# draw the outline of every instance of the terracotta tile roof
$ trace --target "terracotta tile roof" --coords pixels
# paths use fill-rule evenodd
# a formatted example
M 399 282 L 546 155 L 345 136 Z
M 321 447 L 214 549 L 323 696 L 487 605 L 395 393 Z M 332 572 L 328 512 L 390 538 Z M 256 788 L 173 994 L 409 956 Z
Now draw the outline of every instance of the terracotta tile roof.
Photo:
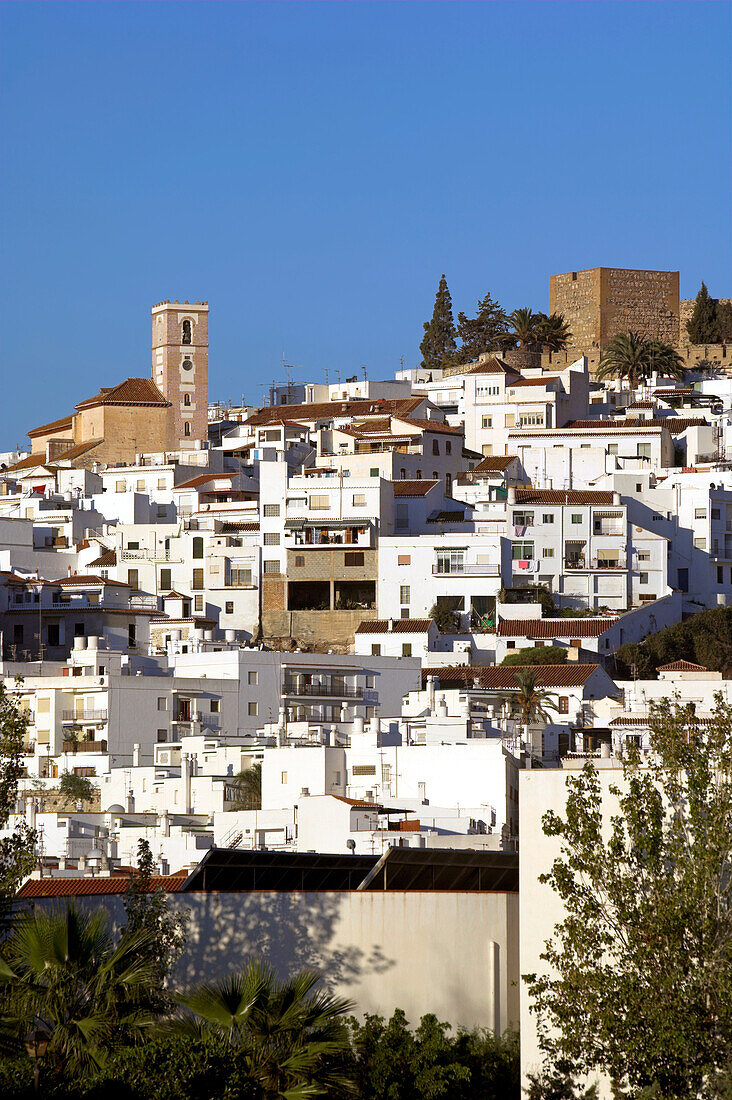
M 424 431 L 428 431 L 440 434 L 464 435 L 464 427 L 454 427 L 442 422 L 431 419 L 420 419 L 408 417 L 394 417 L 401 423 L 405 423 L 411 426 L 420 428 Z
M 412 633 L 426 633 L 434 621 L 430 619 L 402 619 L 398 618 L 391 621 L 391 630 L 387 618 L 361 622 L 354 633 L 358 634 Z
M 314 403 L 295 406 L 276 406 L 264 408 L 247 419 L 244 423 L 253 427 L 274 423 L 280 423 L 293 415 L 309 424 L 316 420 L 333 419 L 344 417 L 362 417 L 370 415 L 398 415 L 407 416 L 425 402 L 424 396 L 404 399 L 392 399 L 341 401 Z
M 52 462 L 53 466 L 67 460 L 72 461 L 82 456 L 91 450 L 100 446 L 104 441 L 103 437 L 94 440 L 79 444 L 56 456 Z
M 604 434 L 649 434 L 654 435 L 661 432 L 661 425 L 655 421 L 651 422 L 647 421 L 643 422 L 644 426 L 640 426 L 635 422 L 628 423 L 621 421 L 575 421 L 562 428 L 554 429 L 538 428 L 534 430 L 523 430 L 509 429 L 509 439 L 514 440 L 520 438 L 542 438 L 575 437 L 592 431 L 600 426 Z
M 158 388 L 151 379 L 143 378 L 128 378 L 113 388 L 101 388 L 98 394 L 77 404 L 75 408 L 81 410 L 102 405 L 128 405 L 172 407 Z
M 493 472 L 503 472 L 512 462 L 517 461 L 518 456 L 506 455 L 508 456 L 487 456 L 470 472 L 474 474 Z
M 537 686 L 546 687 L 581 687 L 600 668 L 599 664 L 573 663 L 553 665 L 499 666 L 453 666 L 422 670 L 423 683 L 429 675 L 438 676 L 441 687 L 460 686 L 470 686 L 475 682 L 482 690 L 503 690 L 517 687 L 515 673 L 529 669 L 537 672 Z
M 89 563 L 89 567 L 95 567 L 106 568 L 116 566 L 117 562 L 117 556 L 115 550 L 108 550 L 101 554 L 100 557 Z
M 190 599 L 190 597 L 184 595 L 176 590 L 170 590 L 168 593 L 162 594 L 162 599 Z
M 684 660 L 678 660 L 658 667 L 657 672 L 684 671 L 697 671 L 705 673 L 709 671 L 705 666 Z
M 36 453 L 20 460 L 16 463 L 0 471 L 0 474 L 4 474 L 20 472 L 34 468 L 39 467 L 51 472 L 50 468 L 45 465 L 45 454 Z
M 608 725 L 628 727 L 626 726 L 644 727 L 648 728 L 653 720 L 651 714 L 645 715 L 624 715 L 618 716 L 612 719 Z M 695 715 L 684 720 L 688 724 L 692 724 L 702 726 L 710 726 L 715 720 L 714 715 Z
M 119 586 L 127 588 L 131 587 L 128 583 L 116 580 L 107 579 L 94 575 L 74 575 L 63 577 L 50 583 L 56 586 L 71 587 L 78 585 L 83 586 L 94 585 Z M 98 610 L 106 610 L 99 606 Z
M 709 421 L 702 417 L 690 417 L 686 418 L 674 416 L 668 417 L 660 417 L 654 418 L 653 422 L 667 428 L 673 434 L 679 434 L 690 427 L 705 426 L 710 427 Z
M 27 435 L 32 438 L 38 435 L 43 435 L 58 430 L 72 429 L 73 417 L 70 413 L 67 416 L 45 424 L 28 431 Z
M 260 524 L 257 522 L 225 522 L 222 526 L 222 533 L 249 532 L 257 532 L 260 528 Z
M 500 622 L 498 628 L 498 635 L 506 637 L 524 637 L 534 639 L 569 638 L 589 638 L 598 637 L 615 624 L 618 619 L 609 617 L 600 619 L 590 618 L 556 618 L 519 620 L 507 619 Z
M 370 421 L 358 422 L 352 422 L 351 429 L 354 434 L 368 434 L 389 432 L 391 429 L 391 417 L 384 418 L 375 418 Z
M 516 380 L 509 383 L 509 388 L 532 386 L 544 386 L 550 382 L 556 381 L 560 379 L 560 375 L 547 375 L 542 377 L 532 378 L 525 378 L 521 377 Z
M 661 387 L 654 390 L 654 394 L 666 397 L 671 396 L 682 396 L 693 395 L 696 391 L 691 387 Z
M 639 422 L 634 420 L 629 424 L 623 421 L 613 420 L 576 420 L 569 423 L 568 428 L 577 429 L 607 430 L 611 429 L 640 430 L 655 430 L 661 427 L 665 428 L 673 434 L 681 433 L 689 427 L 696 426 L 709 426 L 708 422 L 702 417 L 696 417 L 686 418 L 674 416 L 667 417 L 657 417 Z
M 626 407 L 629 409 L 653 409 L 655 406 L 653 402 L 649 401 L 637 401 L 633 402 Z
M 393 482 L 394 497 L 425 497 L 430 490 L 440 483 L 436 480 L 404 480 Z
M 332 795 L 332 797 L 341 802 L 353 807 L 360 807 L 378 810 L 383 808 L 381 804 L 370 801 L 350 798 L 343 796 Z
M 517 371 L 501 360 L 494 356 L 485 361 L 467 364 L 454 368 L 450 368 L 443 373 L 443 378 L 452 377 L 461 374 L 492 374 L 519 375 Z
M 15 896 L 21 898 L 72 897 L 98 895 L 112 895 L 126 893 L 130 876 L 125 874 L 115 874 L 108 877 L 53 877 L 27 880 Z M 181 875 L 153 876 L 150 884 L 154 887 L 160 887 L 166 892 L 176 892 L 185 880 Z
M 551 490 L 526 488 L 528 489 L 516 489 L 516 504 L 595 505 L 613 505 L 613 492 L 598 490 Z M 616 505 L 617 508 L 623 505 Z

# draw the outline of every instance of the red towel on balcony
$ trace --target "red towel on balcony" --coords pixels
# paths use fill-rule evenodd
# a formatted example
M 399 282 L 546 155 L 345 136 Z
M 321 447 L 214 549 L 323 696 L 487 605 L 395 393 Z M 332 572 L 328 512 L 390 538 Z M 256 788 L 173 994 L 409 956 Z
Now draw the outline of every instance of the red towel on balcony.
M 521 569 L 528 569 L 529 565 L 529 560 L 519 560 L 518 563 L 518 568 Z

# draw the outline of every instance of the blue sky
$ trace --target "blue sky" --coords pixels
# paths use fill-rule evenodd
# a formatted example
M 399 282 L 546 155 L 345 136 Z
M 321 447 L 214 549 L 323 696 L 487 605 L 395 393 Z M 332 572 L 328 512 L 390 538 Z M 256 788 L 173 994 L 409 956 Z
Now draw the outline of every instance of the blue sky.
M 703 277 L 714 295 L 730 295 L 730 5 L 716 2 L 275 3 L 147 2 L 2 4 L 1 233 L 2 351 L 0 450 L 23 440 L 26 429 L 62 414 L 102 385 L 149 372 L 149 308 L 165 297 L 211 302 L 210 395 L 261 401 L 261 384 L 280 375 L 283 350 L 298 378 L 322 379 L 324 370 L 390 377 L 401 360 L 413 365 L 440 274 L 446 272 L 456 310 L 467 310 L 488 290 L 507 307 L 547 308 L 549 274 L 596 265 L 680 269 L 682 296 L 693 296 Z

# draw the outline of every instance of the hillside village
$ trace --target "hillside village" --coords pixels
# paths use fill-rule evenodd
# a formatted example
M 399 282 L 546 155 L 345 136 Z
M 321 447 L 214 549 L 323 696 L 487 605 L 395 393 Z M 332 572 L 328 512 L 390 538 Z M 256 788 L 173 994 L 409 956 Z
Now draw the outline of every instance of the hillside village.
M 534 1021 L 518 988 L 520 974 L 541 966 L 539 951 L 557 916 L 536 883 L 547 857 L 540 815 L 562 797 L 557 786 L 591 759 L 609 783 L 630 747 L 648 755 L 652 706 L 665 698 L 694 706 L 698 721 L 711 720 L 717 692 L 732 704 L 729 653 L 640 666 L 645 640 L 705 612 L 732 609 L 732 339 L 693 340 L 694 302 L 679 301 L 679 273 L 601 268 L 551 277 L 549 329 L 499 331 L 474 358 L 461 362 L 452 333 L 439 340 L 440 292 L 420 363 L 377 380 L 342 370 L 345 380 L 273 383 L 261 408 L 209 397 L 209 303 L 164 301 L 152 306 L 151 368 L 71 399 L 53 422 L 29 428 L 27 449 L 0 454 L 0 628 L 3 683 L 28 721 L 19 799 L 5 834 L 23 819 L 37 831 L 36 867 L 19 894 L 35 904 L 94 894 L 116 913 L 142 839 L 148 842 L 160 880 L 174 902 L 194 909 L 189 978 L 223 966 L 223 953 L 248 949 L 266 924 L 284 966 L 307 959 L 330 968 L 366 1012 L 393 1005 L 499 1031 L 520 1023 L 524 1064 L 538 1058 Z M 645 370 L 623 370 L 620 352 L 629 335 L 649 346 Z

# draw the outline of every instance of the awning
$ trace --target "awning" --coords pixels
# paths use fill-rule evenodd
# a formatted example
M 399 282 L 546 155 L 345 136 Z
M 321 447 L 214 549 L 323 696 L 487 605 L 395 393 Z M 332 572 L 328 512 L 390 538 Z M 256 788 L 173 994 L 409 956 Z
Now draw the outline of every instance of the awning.
M 624 513 L 616 511 L 609 511 L 593 510 L 593 517 L 597 518 L 620 519 L 624 519 Z
M 615 561 L 619 560 L 619 550 L 615 549 L 597 549 L 597 556 L 599 561 Z

